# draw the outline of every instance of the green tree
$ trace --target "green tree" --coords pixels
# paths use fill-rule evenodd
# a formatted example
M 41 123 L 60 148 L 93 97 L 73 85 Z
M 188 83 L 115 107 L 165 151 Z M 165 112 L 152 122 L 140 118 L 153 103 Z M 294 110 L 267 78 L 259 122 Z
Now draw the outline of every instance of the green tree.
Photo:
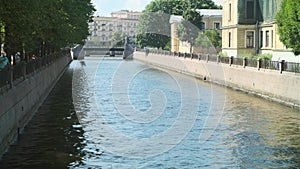
M 167 48 L 167 45 L 170 44 L 170 32 L 171 28 L 169 23 L 170 15 L 184 15 L 189 21 L 193 21 L 193 23 L 200 22 L 199 20 L 196 21 L 194 17 L 195 9 L 216 9 L 221 7 L 216 5 L 212 0 L 154 0 L 148 4 L 143 12 L 138 25 L 137 36 L 136 43 L 141 47 L 148 46 L 162 48 Z
M 186 11 L 185 11 L 183 15 L 183 19 L 184 19 L 178 27 L 177 31 L 177 35 L 180 40 L 188 42 L 190 45 L 190 53 L 192 53 L 192 47 L 193 49 L 194 42 L 198 35 L 198 33 L 201 29 L 201 23 L 202 17 L 199 12 L 198 12 L 194 9 L 190 9 Z
M 141 15 L 138 26 L 137 31 L 136 43 L 141 47 L 149 46 L 152 47 L 160 48 L 164 48 L 166 45 L 170 40 L 170 29 L 169 19 L 170 15 L 157 13 L 152 13 L 148 12 Z
M 207 31 L 202 31 L 200 32 L 195 40 L 195 45 L 197 48 L 201 48 L 202 50 L 212 48 L 217 49 L 219 51 L 221 47 L 222 41 L 222 39 L 220 33 L 216 30 L 205 30 Z
M 23 51 L 23 53 L 38 52 L 42 46 L 42 49 L 48 48 L 48 50 L 58 50 L 62 47 L 70 46 L 74 44 L 79 44 L 84 42 L 84 40 L 88 35 L 88 20 L 90 20 L 95 9 L 89 0 L 66 0 L 62 1 L 52 0 L 9 0 L 11 1 L 0 0 L 0 23 L 5 26 L 5 48 L 8 53 L 12 53 L 18 51 Z
M 113 37 L 112 35 L 113 42 L 115 46 L 124 46 L 125 42 L 126 34 L 121 32 L 114 32 Z
M 299 55 L 300 53 L 300 11 L 299 13 L 300 1 L 298 0 L 282 0 L 280 9 L 276 16 L 277 26 L 278 24 L 278 32 L 280 36 L 280 39 L 283 43 L 285 45 L 289 48 L 292 48 L 292 50 L 295 55 Z
M 207 30 L 202 33 L 206 36 L 213 46 L 213 47 L 218 48 L 216 47 L 221 48 L 222 44 L 222 38 L 220 34 L 217 30 Z

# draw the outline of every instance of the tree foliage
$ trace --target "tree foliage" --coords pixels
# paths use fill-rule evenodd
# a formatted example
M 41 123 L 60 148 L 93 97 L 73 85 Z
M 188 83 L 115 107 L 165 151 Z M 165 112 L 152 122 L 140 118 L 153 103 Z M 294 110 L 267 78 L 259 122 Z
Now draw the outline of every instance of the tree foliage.
M 160 48 L 164 48 L 166 45 L 170 40 L 170 29 L 169 18 L 170 16 L 166 14 L 154 13 L 144 13 L 140 18 L 137 30 L 137 35 L 136 40 L 137 44 L 141 47 L 149 46 L 152 47 Z
M 199 32 L 198 36 L 195 40 L 195 45 L 206 48 L 211 47 L 220 48 L 222 44 L 222 39 L 220 33 L 216 30 L 205 30 L 207 31 Z
M 41 44 L 51 47 L 53 50 L 76 44 L 82 44 L 89 33 L 88 28 L 88 22 L 91 18 L 93 13 L 95 10 L 90 0 L 63 0 L 59 1 L 55 0 L 0 0 L 0 24 L 5 27 L 5 49 L 9 52 L 21 51 L 32 52 L 37 49 L 40 48 Z
M 184 19 L 178 27 L 177 31 L 177 35 L 180 40 L 190 42 L 188 43 L 193 44 L 194 40 L 197 38 L 198 34 L 198 32 L 202 29 L 201 24 L 202 17 L 201 14 L 194 9 L 190 9 L 186 11 L 185 11 L 183 15 L 183 19 Z
M 278 32 L 280 36 L 280 39 L 283 43 L 285 45 L 289 48 L 291 48 L 295 55 L 299 55 L 300 53 L 300 13 L 299 9 L 300 5 L 300 1 L 298 0 L 284 0 L 281 2 L 281 6 L 279 11 L 276 16 L 276 19 L 278 27 Z
M 170 32 L 171 28 L 169 23 L 170 15 L 178 15 L 185 16 L 189 21 L 193 21 L 193 23 L 200 22 L 202 21 L 196 20 L 195 15 L 195 9 L 216 9 L 220 7 L 215 4 L 212 0 L 154 0 L 148 4 L 143 12 L 142 16 L 140 17 L 140 21 L 138 25 L 137 38 L 137 43 L 142 47 L 147 46 L 156 47 L 160 47 L 165 48 L 170 42 Z
M 123 31 L 123 33 L 119 32 L 114 32 L 113 37 L 112 35 L 113 42 L 115 46 L 124 46 L 125 42 L 126 35 Z

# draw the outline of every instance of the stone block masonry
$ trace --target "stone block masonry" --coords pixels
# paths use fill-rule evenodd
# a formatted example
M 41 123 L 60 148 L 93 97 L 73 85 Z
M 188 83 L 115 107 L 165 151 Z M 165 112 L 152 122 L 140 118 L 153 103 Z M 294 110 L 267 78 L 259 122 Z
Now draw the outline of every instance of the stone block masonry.
M 280 73 L 278 70 L 260 69 L 252 67 L 246 67 L 238 65 L 232 65 L 195 59 L 152 53 L 146 54 L 145 52 L 135 51 L 133 57 L 135 59 L 158 67 L 172 70 L 183 73 L 215 83 L 223 85 L 231 88 L 249 93 L 274 101 L 296 108 L 300 109 L 300 73 L 284 72 Z
M 59 58 L 39 71 L 27 75 L 26 79 L 6 91 L 0 95 L 0 158 L 7 149 L 8 149 L 9 145 L 13 143 L 18 136 L 18 135 L 29 121 L 46 98 L 72 59 L 68 56 Z

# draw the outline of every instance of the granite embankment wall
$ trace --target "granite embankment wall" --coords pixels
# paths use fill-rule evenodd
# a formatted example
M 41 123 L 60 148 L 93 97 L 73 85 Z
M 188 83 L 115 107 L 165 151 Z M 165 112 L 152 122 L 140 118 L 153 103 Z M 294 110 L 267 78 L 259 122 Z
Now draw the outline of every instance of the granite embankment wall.
M 233 65 L 188 58 L 166 55 L 149 53 L 148 55 L 140 51 L 135 51 L 133 57 L 134 59 L 145 62 L 152 65 L 163 68 L 168 69 L 187 74 L 215 83 L 223 85 L 252 94 L 296 108 L 300 108 L 300 73 L 283 72 L 281 73 L 277 70 L 261 69 L 250 67 L 245 67 L 237 65 Z
M 12 86 L 12 88 L 6 90 L 2 93 L 0 93 L 0 159 L 3 154 L 14 141 L 25 126 L 32 117 L 49 93 L 63 73 L 67 66 L 71 62 L 71 57 L 64 56 L 59 58 L 51 64 L 47 65 L 39 70 L 27 75 L 25 79 L 17 84 Z

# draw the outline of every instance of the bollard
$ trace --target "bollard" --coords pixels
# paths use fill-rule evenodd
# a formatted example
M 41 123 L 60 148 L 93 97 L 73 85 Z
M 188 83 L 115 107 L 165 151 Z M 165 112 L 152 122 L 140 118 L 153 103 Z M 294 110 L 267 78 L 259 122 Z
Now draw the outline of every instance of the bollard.
M 198 60 L 201 60 L 201 54 L 199 52 L 198 56 Z
M 217 54 L 217 63 L 219 64 L 221 59 L 219 54 L 218 56 Z
M 208 54 L 207 53 L 206 62 L 210 61 L 209 60 L 210 55 Z

